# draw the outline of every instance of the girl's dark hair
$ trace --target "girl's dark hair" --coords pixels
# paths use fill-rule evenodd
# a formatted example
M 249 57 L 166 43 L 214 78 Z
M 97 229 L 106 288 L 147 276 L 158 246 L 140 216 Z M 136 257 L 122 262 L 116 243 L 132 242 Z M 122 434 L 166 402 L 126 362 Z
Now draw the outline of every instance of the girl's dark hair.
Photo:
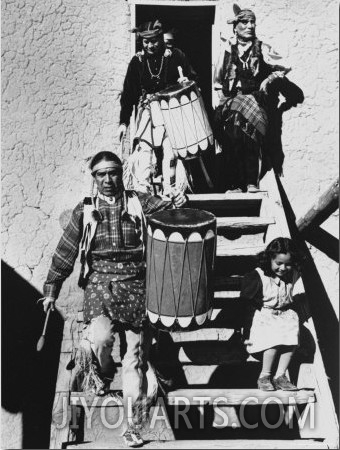
M 121 166 L 122 166 L 122 162 L 118 156 L 112 152 L 108 151 L 102 151 L 98 153 L 91 159 L 89 166 L 89 167 L 92 172 L 93 167 L 99 162 L 103 160 L 108 161 L 112 161 Z
M 293 241 L 289 238 L 279 237 L 270 242 L 266 249 L 258 255 L 259 266 L 264 272 L 268 276 L 271 272 L 271 262 L 274 257 L 278 254 L 285 254 L 289 253 L 291 256 L 293 265 L 296 269 L 300 269 L 301 264 L 303 260 L 303 256 L 302 253 Z

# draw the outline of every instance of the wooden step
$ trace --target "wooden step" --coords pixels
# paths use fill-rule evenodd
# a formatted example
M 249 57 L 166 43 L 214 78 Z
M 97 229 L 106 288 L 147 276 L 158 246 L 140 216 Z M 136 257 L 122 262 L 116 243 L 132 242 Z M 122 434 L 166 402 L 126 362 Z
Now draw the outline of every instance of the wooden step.
M 263 230 L 267 228 L 267 226 L 275 223 L 275 219 L 271 217 L 251 217 L 246 216 L 242 217 L 217 217 L 217 230 L 228 228 L 244 230 L 251 229 Z
M 178 389 L 167 394 L 168 402 L 170 405 L 183 404 L 183 397 L 193 405 L 208 404 L 212 405 L 216 399 L 220 399 L 219 406 L 234 406 L 244 404 L 249 400 L 249 405 L 262 404 L 270 398 L 274 398 L 277 402 L 285 405 L 294 404 L 301 404 L 314 403 L 315 399 L 314 390 L 284 391 L 264 391 L 257 389 Z M 251 398 L 258 399 L 257 400 L 251 400 Z M 206 400 L 201 400 L 206 397 Z
M 190 331 L 181 331 L 171 332 L 170 334 L 173 344 L 180 344 L 191 343 L 198 346 L 202 345 L 202 343 L 206 345 L 217 345 L 218 342 L 222 342 L 227 341 L 232 337 L 235 332 L 235 330 L 231 328 L 214 326 L 207 328 L 202 327 L 196 330 Z M 202 360 L 206 355 L 201 355 Z M 169 345 L 172 344 L 168 342 L 167 344 Z M 207 358 L 209 360 L 209 354 Z
M 218 291 L 214 293 L 213 308 L 213 312 L 211 316 L 212 321 L 225 310 L 227 315 L 228 312 L 233 316 L 240 314 L 246 313 L 246 310 L 249 305 L 249 301 L 245 299 L 240 298 L 240 291 Z
M 251 194 L 244 193 L 240 194 L 190 194 L 189 197 L 188 207 L 191 208 L 201 209 L 213 212 L 217 216 L 259 216 L 263 198 L 266 198 L 267 194 L 268 193 L 264 192 L 263 193 Z
M 187 337 L 186 333 L 181 333 L 166 349 L 167 352 L 165 356 L 165 346 L 161 347 L 158 353 L 155 347 L 152 359 L 156 367 L 164 367 L 164 376 L 172 370 L 167 371 L 166 367 L 172 368 L 181 367 L 183 372 L 187 371 L 187 375 L 186 380 L 188 385 L 203 385 L 206 387 L 223 387 L 227 386 L 242 387 L 256 386 L 257 377 L 260 370 L 257 362 L 250 358 L 245 348 L 239 340 L 233 338 L 234 331 L 217 328 L 212 330 L 212 332 L 208 339 L 195 341 L 194 338 Z M 244 364 L 248 364 L 247 361 L 256 366 L 255 374 L 251 380 L 242 381 L 240 377 L 243 376 L 242 370 L 250 370 L 251 366 L 245 368 Z M 234 385 L 226 384 L 225 380 L 230 380 L 230 376 L 237 373 L 240 374 L 235 381 L 239 384 Z M 223 365 L 236 365 L 233 369 L 224 368 Z M 204 337 L 203 330 L 198 330 L 199 338 Z M 220 375 L 225 373 L 224 380 L 220 380 Z M 195 336 L 195 332 L 186 332 L 192 336 Z M 211 382 L 218 380 L 218 386 Z M 180 384 L 176 387 L 185 387 L 185 384 Z M 228 370 L 233 370 L 232 374 L 228 373 Z
M 258 264 L 258 259 L 257 255 L 248 255 L 220 256 L 215 258 L 214 274 L 214 278 L 219 279 L 220 277 L 235 276 L 242 277 L 256 268 Z M 228 291 L 228 288 L 224 289 Z
M 195 362 L 191 362 L 193 351 L 187 352 L 187 345 L 185 344 L 180 348 L 179 357 L 181 361 L 181 369 L 185 376 L 187 384 L 180 384 L 184 378 L 179 379 L 175 389 L 193 388 L 198 389 L 222 389 L 226 388 L 245 389 L 255 389 L 261 368 L 261 363 L 252 356 L 235 352 L 228 355 L 225 351 L 218 355 L 219 348 L 224 349 L 219 341 L 217 347 L 214 354 L 209 355 L 210 363 L 197 353 L 198 358 L 195 358 Z M 318 388 L 314 377 L 306 378 L 300 377 L 294 381 L 300 390 L 305 390 L 309 391 Z M 169 377 L 176 373 L 176 367 L 171 366 L 168 361 L 157 366 L 161 374 Z M 202 361 L 198 361 L 200 357 Z M 212 361 L 215 357 L 216 361 Z M 177 368 L 179 367 L 177 362 Z
M 223 240 L 223 242 L 219 242 L 219 239 L 217 239 L 217 244 L 216 255 L 217 257 L 240 256 L 256 256 L 265 249 L 265 245 L 250 247 L 238 247 L 232 244 L 232 241 Z
M 238 275 L 226 276 L 220 275 L 218 275 L 214 277 L 214 291 L 221 291 L 225 292 L 232 291 L 240 291 L 242 282 L 243 276 Z
M 142 449 L 231 449 L 317 449 L 328 449 L 327 443 L 317 440 L 311 439 L 291 439 L 287 440 L 273 439 L 215 439 L 187 440 L 183 440 L 163 441 L 159 440 L 147 442 L 143 445 Z M 74 444 L 70 444 L 65 448 L 81 450 L 82 449 L 127 449 L 121 437 L 117 436 L 117 438 L 109 442 L 105 440 L 99 440 L 94 442 L 90 442 Z
M 235 257 L 246 256 L 248 257 L 253 255 L 255 253 L 251 250 L 249 252 L 238 254 L 233 252 L 233 249 L 248 249 L 264 247 L 265 238 L 267 227 L 266 229 L 254 228 L 239 230 L 235 228 L 222 228 L 217 230 L 216 242 L 217 248 L 217 256 L 220 248 L 226 248 L 232 250 L 228 258 Z M 224 261 L 225 265 L 228 266 L 229 261 Z
M 172 379 L 176 384 L 176 389 L 200 389 L 204 392 L 221 392 L 229 388 L 245 391 L 256 391 L 257 381 L 261 368 L 261 363 L 248 355 L 244 348 L 235 342 L 209 341 L 185 342 L 174 342 L 167 350 L 167 356 L 164 360 L 164 351 L 157 352 L 157 349 L 153 347 L 151 361 L 163 379 Z M 316 388 L 315 379 L 298 377 L 297 384 L 301 392 L 306 391 L 310 392 Z M 110 386 L 112 393 L 122 390 L 122 367 L 118 362 L 115 376 Z M 80 395 L 84 397 L 80 384 L 72 384 L 74 395 Z M 94 400 L 94 394 L 86 396 L 89 402 Z
M 156 357 L 153 362 L 158 371 L 164 379 L 172 379 L 176 384 L 173 389 L 201 389 L 205 391 L 211 389 L 220 390 L 233 388 L 234 389 L 253 390 L 257 388 L 257 382 L 261 369 L 261 362 L 250 356 L 247 353 L 242 347 L 235 345 L 230 346 L 228 342 L 220 342 L 216 341 L 213 346 L 210 341 L 210 353 L 205 351 L 209 346 L 209 342 L 204 342 L 190 343 L 184 342 L 179 346 L 178 357 L 177 361 L 171 363 L 170 359 L 163 361 L 158 360 L 158 362 Z M 314 378 L 300 377 L 295 381 L 300 390 L 305 390 L 309 391 L 317 388 L 317 386 Z
M 267 191 L 260 191 L 262 192 L 252 194 L 246 193 L 233 194 L 219 193 L 215 193 L 189 194 L 188 197 L 190 205 L 195 203 L 196 204 L 204 204 L 208 203 L 212 205 L 216 204 L 220 206 L 224 202 L 231 202 L 231 203 L 235 202 L 239 203 L 240 202 L 244 202 L 248 203 L 254 201 L 262 201 L 263 198 L 267 196 Z
M 228 299 L 232 299 L 239 298 L 240 292 L 236 290 L 230 291 L 232 290 L 220 290 L 214 292 L 214 296 L 215 300 Z

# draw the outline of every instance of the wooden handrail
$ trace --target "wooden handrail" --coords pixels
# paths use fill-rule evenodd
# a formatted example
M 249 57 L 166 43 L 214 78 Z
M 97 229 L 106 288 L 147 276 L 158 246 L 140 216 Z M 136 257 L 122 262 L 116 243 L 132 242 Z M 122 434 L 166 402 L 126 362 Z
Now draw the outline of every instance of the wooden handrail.
M 339 179 L 337 179 L 319 198 L 315 204 L 311 207 L 305 215 L 296 222 L 297 227 L 300 232 L 303 232 L 307 230 L 307 228 L 318 226 L 322 224 L 332 213 L 336 211 L 339 206 L 338 202 L 339 194 Z

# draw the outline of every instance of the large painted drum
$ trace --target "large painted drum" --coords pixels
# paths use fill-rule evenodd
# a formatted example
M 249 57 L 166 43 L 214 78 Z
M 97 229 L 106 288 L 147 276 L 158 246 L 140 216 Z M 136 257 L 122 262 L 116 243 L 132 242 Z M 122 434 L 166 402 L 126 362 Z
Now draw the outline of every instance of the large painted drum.
M 213 272 L 216 249 L 216 219 L 213 214 L 202 210 L 184 208 L 157 212 L 151 215 L 148 220 L 147 260 L 146 283 L 146 307 L 150 322 L 161 328 L 174 329 L 178 328 L 183 329 L 192 326 L 202 325 L 211 316 L 213 295 Z
M 204 106 L 202 96 L 194 81 L 189 81 L 182 84 L 173 85 L 166 89 L 159 92 L 152 98 L 156 101 L 151 101 L 151 112 L 153 120 L 157 123 L 160 112 L 173 149 L 182 159 L 188 159 L 198 155 L 200 150 L 203 151 L 207 149 L 209 144 L 213 144 L 213 135 Z

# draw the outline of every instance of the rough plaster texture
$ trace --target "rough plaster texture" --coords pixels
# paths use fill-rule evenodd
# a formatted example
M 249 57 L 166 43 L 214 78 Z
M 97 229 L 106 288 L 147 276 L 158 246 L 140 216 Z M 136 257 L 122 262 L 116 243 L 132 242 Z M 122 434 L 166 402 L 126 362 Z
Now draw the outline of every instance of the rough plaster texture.
M 103 149 L 120 150 L 116 135 L 119 113 L 119 96 L 130 55 L 130 20 L 128 3 L 124 0 L 51 0 L 44 2 L 33 0 L 3 0 L 2 5 L 2 189 L 3 259 L 29 283 L 40 290 L 47 272 L 51 257 L 61 233 L 59 217 L 62 212 L 75 206 L 80 197 L 88 192 L 89 184 L 85 160 L 95 152 Z M 305 97 L 304 103 L 284 114 L 282 139 L 285 157 L 283 185 L 298 219 L 338 175 L 338 4 L 333 0 L 275 0 L 259 0 L 240 4 L 255 9 L 258 19 L 258 36 L 275 47 L 289 59 L 293 68 L 289 78 L 303 90 Z M 338 275 L 338 265 L 316 249 L 310 247 L 318 269 L 334 308 L 338 313 L 338 283 L 334 282 Z M 339 214 L 335 214 L 322 226 L 330 233 L 337 236 Z M 8 448 L 18 447 L 19 432 L 16 436 L 4 434 L 2 446 Z M 5 426 L 12 426 L 14 417 L 4 418 Z M 67 287 L 62 294 L 61 303 L 65 302 L 68 291 Z

